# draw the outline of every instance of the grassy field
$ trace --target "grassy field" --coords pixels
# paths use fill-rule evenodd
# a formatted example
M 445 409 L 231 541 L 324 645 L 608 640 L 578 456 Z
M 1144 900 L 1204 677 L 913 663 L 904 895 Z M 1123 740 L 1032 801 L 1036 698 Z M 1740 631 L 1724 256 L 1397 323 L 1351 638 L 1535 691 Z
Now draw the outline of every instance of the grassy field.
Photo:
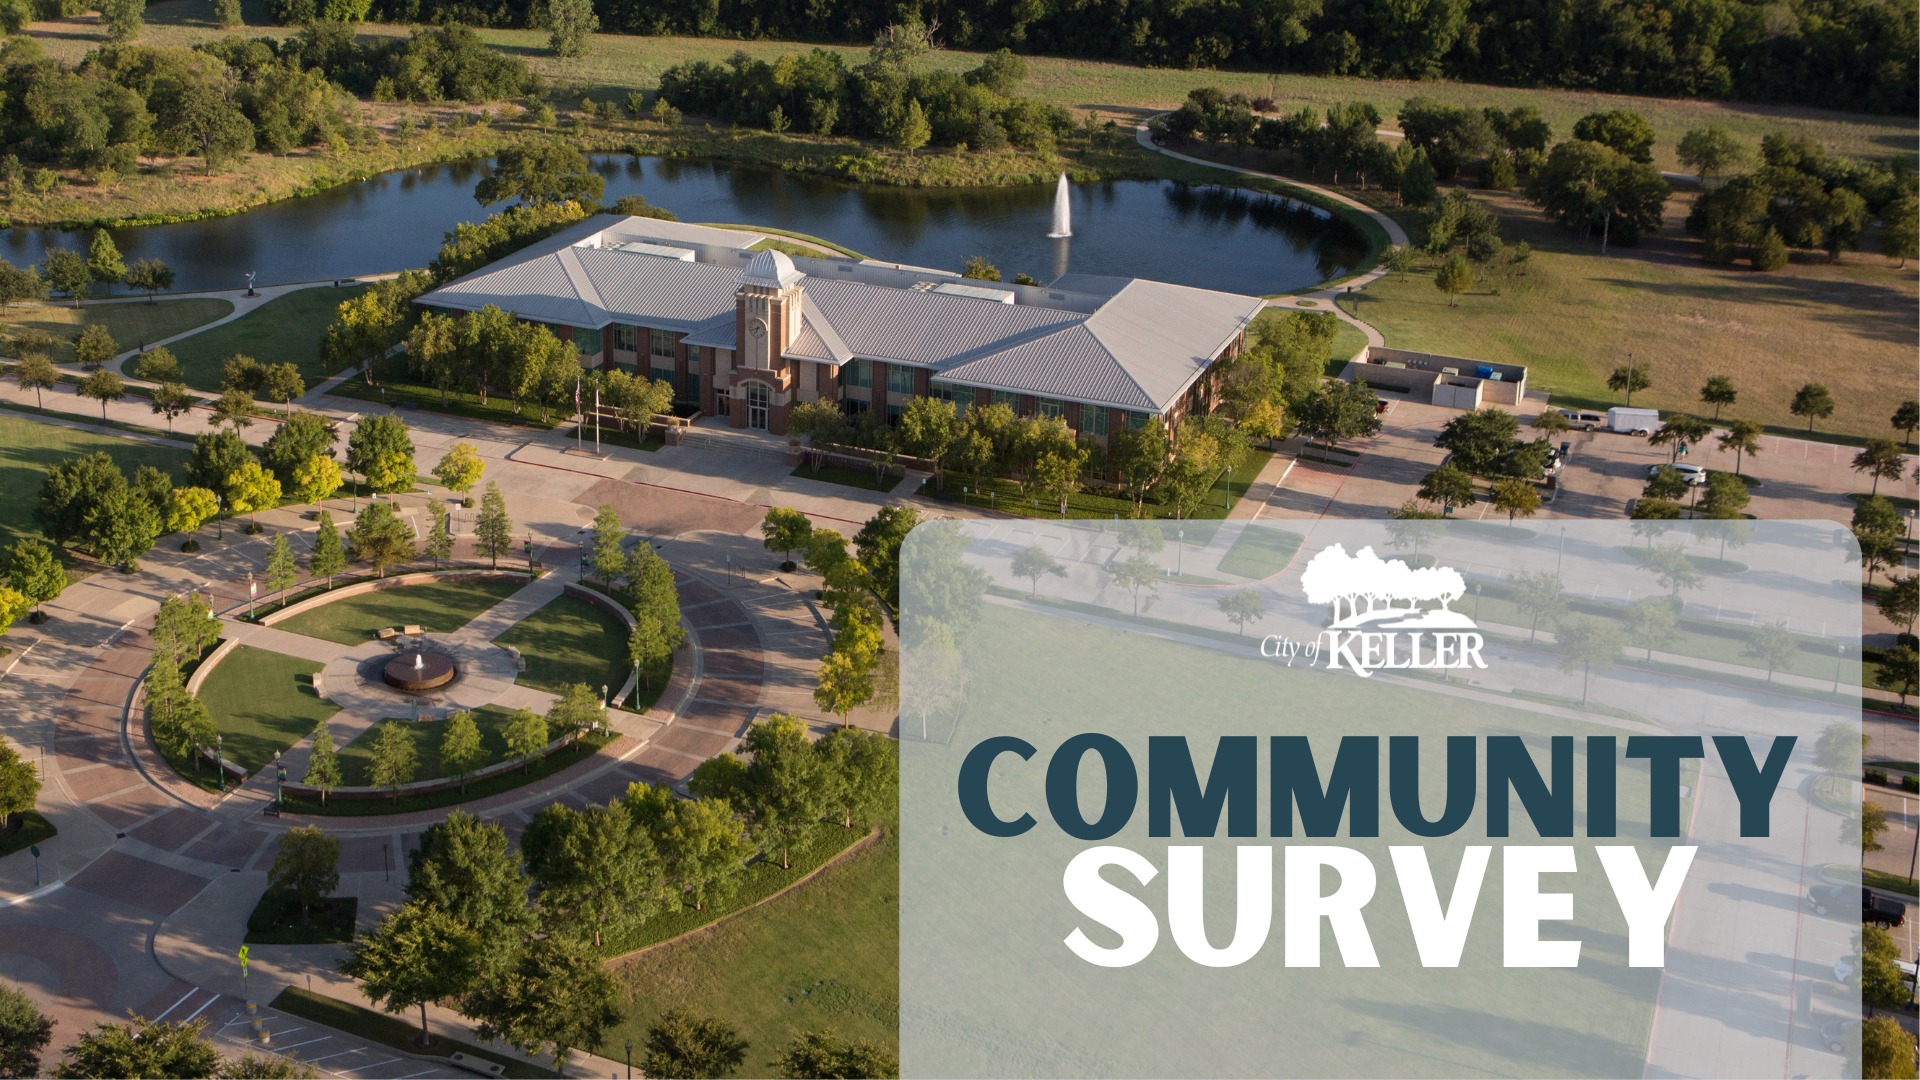
M 186 331 L 230 314 L 234 305 L 225 299 L 191 298 L 156 301 L 152 304 L 137 302 L 86 305 L 79 308 L 52 303 L 0 308 L 0 338 L 6 337 L 15 327 L 32 327 L 48 332 L 57 340 L 50 357 L 58 364 L 73 363 L 72 341 L 88 326 L 104 326 L 124 351 Z
M 222 754 L 251 773 L 269 763 L 275 752 L 284 750 L 307 736 L 319 721 L 336 713 L 339 708 L 318 698 L 313 688 L 313 675 L 325 667 L 321 663 L 242 645 L 230 652 L 209 674 L 198 694 L 210 711 L 223 738 Z
M 1022 493 L 1016 481 L 995 478 L 978 485 L 964 475 L 948 474 L 944 491 L 924 487 L 922 493 L 968 506 L 1028 517 L 1059 519 L 1058 501 Z M 1196 544 L 1208 542 L 1233 505 L 1241 498 L 1272 456 L 1271 450 L 1255 448 L 1232 474 L 1219 478 L 1185 527 Z M 1065 518 L 1107 520 L 1134 517 L 1134 505 L 1130 499 L 1083 492 L 1069 497 Z M 1158 520 L 1174 519 L 1172 505 L 1148 502 L 1142 508 L 1141 516 Z
M 872 468 L 827 464 L 816 468 L 806 463 L 789 473 L 793 477 L 831 484 L 884 493 L 889 492 L 901 482 L 901 478 L 889 474 L 877 478 Z
M 187 450 L 129 438 L 120 438 L 35 421 L 8 413 L 0 413 L 0 545 L 10 544 L 19 539 L 42 536 L 33 514 L 46 470 L 73 458 L 100 451 L 108 452 L 129 475 L 142 463 L 168 470 L 180 481 L 188 455 Z
M 412 736 L 418 756 L 418 769 L 413 780 L 424 781 L 448 776 L 440 762 L 440 746 L 446 727 L 445 722 L 415 723 L 402 719 L 403 728 Z M 372 760 L 372 748 L 379 726 L 375 725 L 366 729 L 361 735 L 339 750 L 343 786 L 371 786 L 369 773 Z M 480 767 L 508 758 L 503 732 L 513 713 L 509 710 L 488 705 L 473 712 L 486 756 Z
M 1912 265 L 1902 271 L 1878 254 L 1850 253 L 1838 264 L 1799 252 L 1787 269 L 1770 274 L 1700 262 L 1697 242 L 1682 233 L 1690 196 L 1670 201 L 1664 230 L 1635 248 L 1612 247 L 1604 259 L 1585 239 L 1555 227 L 1515 196 L 1475 193 L 1498 209 L 1507 242 L 1528 241 L 1534 253 L 1524 264 L 1480 273 L 1481 280 L 1452 307 L 1433 283 L 1434 260 L 1426 260 L 1414 273 L 1386 276 L 1342 303 L 1381 330 L 1390 346 L 1529 365 L 1530 389 L 1550 389 L 1557 404 L 1601 408 L 1622 403 L 1604 386 L 1608 373 L 1632 356 L 1654 385 L 1635 395 L 1635 404 L 1709 414 L 1696 395 L 1709 375 L 1730 375 L 1741 397 L 1722 416 L 1754 419 L 1785 435 L 1805 434 L 1805 422 L 1787 411 L 1793 394 L 1806 381 L 1823 381 L 1834 394 L 1836 413 L 1816 426 L 1826 432 L 1892 436 L 1887 420 L 1900 400 L 1912 394 L 1920 272 Z
M 527 403 L 518 415 L 514 412 L 512 399 L 494 393 L 484 404 L 472 390 L 455 390 L 445 395 L 448 404 L 441 406 L 443 395 L 439 389 L 417 381 L 408 374 L 404 358 L 396 356 L 374 366 L 375 385 L 369 386 L 359 377 L 347 379 L 328 392 L 330 396 L 415 408 L 473 419 L 551 430 L 560 420 L 571 416 L 570 410 L 552 410 L 547 421 L 541 422 L 539 406 Z
M 265 364 L 296 363 L 309 388 L 331 373 L 326 371 L 320 353 L 325 334 L 339 304 L 365 289 L 319 287 L 295 291 L 273 299 L 239 319 L 191 336 L 169 347 L 181 361 L 187 383 L 195 389 L 217 393 L 222 389 L 222 364 L 235 353 L 249 354 Z
M 527 666 L 518 683 L 557 694 L 571 684 L 583 683 L 596 688 L 604 685 L 617 692 L 632 671 L 627 658 L 627 628 L 620 618 L 585 600 L 564 595 L 554 599 L 497 639 L 496 644 L 518 648 Z M 664 684 L 664 678 L 655 678 L 656 685 Z
M 451 633 L 524 586 L 525 580 L 501 579 L 470 581 L 438 581 L 425 584 L 378 590 L 339 600 L 292 617 L 275 625 L 277 629 L 349 645 L 365 643 L 380 628 L 420 625 L 429 633 Z
M 736 1028 L 749 1045 L 743 1075 L 772 1075 L 772 1061 L 797 1034 L 830 1027 L 841 1037 L 869 1039 L 890 1048 L 896 1044 L 898 1017 L 898 840 L 890 830 L 785 895 L 659 948 L 616 963 L 613 972 L 625 990 L 628 1014 L 602 1045 L 600 1053 L 618 1059 L 625 1038 L 641 1044 L 649 1027 L 668 1009 L 715 1017 Z M 776 862 L 759 862 L 748 868 L 734 904 L 760 898 L 799 877 L 802 867 L 782 872 Z M 845 829 L 821 827 L 822 859 L 840 849 L 830 841 L 848 839 Z M 663 933 L 672 919 L 716 917 L 715 904 L 706 912 L 685 912 L 647 925 Z
M 1244 530 L 1220 562 L 1220 572 L 1251 579 L 1264 579 L 1284 571 L 1304 538 L 1293 532 L 1261 527 L 1249 527 Z
M 406 795 L 391 801 L 385 798 L 361 799 L 330 799 L 323 805 L 318 799 L 290 794 L 285 799 L 286 814 L 334 817 L 374 816 L 440 809 L 492 796 L 540 781 L 592 755 L 617 736 L 586 735 L 565 749 L 535 760 L 527 770 L 509 770 L 469 784 L 464 793 L 458 787 Z
M 423 1052 L 416 1041 L 419 1033 L 417 1021 L 411 1022 L 409 1017 L 385 1014 L 289 985 L 268 1006 L 283 1013 L 313 1021 L 371 1042 L 410 1054 Z M 501 1065 L 504 1070 L 502 1075 L 513 1080 L 538 1080 L 553 1074 L 546 1068 L 444 1036 L 437 1036 L 427 1052 L 439 1055 L 464 1054 Z
M 22 813 L 20 829 L 12 833 L 0 833 L 0 857 L 31 847 L 54 837 L 59 830 L 46 817 L 37 811 L 30 810 Z

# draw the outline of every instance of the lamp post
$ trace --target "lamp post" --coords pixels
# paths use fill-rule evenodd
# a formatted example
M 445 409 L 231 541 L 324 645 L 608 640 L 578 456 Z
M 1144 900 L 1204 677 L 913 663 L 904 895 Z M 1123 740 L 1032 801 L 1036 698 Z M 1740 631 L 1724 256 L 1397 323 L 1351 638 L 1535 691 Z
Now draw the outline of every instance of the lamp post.
M 287 771 L 285 765 L 281 763 L 281 756 L 280 751 L 276 751 L 274 756 L 275 768 L 275 785 L 276 789 L 275 800 L 275 807 L 284 806 L 283 785 L 287 777 Z
M 1183 575 L 1184 555 L 1184 525 L 1176 528 L 1177 552 L 1177 565 L 1176 574 Z
M 524 548 L 528 566 L 528 570 L 530 577 L 534 572 L 533 549 L 533 541 L 529 530 L 526 537 Z
M 626 1070 L 627 1080 L 631 1080 L 632 1076 L 631 1056 L 632 1050 L 632 1042 L 630 1038 L 625 1041 L 625 1050 Z
M 1558 552 L 1556 558 L 1556 569 L 1555 574 L 1557 578 L 1560 574 L 1564 556 L 1564 550 L 1567 531 L 1567 526 L 1560 526 L 1560 538 Z
M 222 748 L 223 735 L 216 734 L 216 764 L 219 782 L 219 790 L 223 795 L 225 789 L 224 780 L 225 776 L 224 769 L 224 760 Z
M 224 500 L 221 494 L 216 493 L 216 539 L 221 541 L 224 537 L 224 518 L 221 516 L 224 510 Z
M 1477 623 L 1479 617 L 1479 605 L 1482 588 L 1481 584 L 1477 582 L 1472 585 L 1472 590 L 1474 598 L 1474 618 Z
M 1833 692 L 1838 693 L 1842 665 L 1846 651 L 1846 644 L 1842 642 L 1836 642 L 1836 663 L 1833 681 Z

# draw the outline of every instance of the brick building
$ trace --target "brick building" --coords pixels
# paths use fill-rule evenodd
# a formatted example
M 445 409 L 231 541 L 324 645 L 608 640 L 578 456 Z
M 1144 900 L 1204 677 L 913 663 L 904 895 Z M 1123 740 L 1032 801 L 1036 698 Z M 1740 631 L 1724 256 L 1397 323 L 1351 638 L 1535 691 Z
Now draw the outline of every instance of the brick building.
M 1109 431 L 1159 415 L 1169 423 L 1213 407 L 1215 363 L 1237 354 L 1262 299 L 1135 279 L 1069 275 L 1044 288 L 974 281 L 941 271 L 861 260 L 798 258 L 752 248 L 764 238 L 754 233 L 601 214 L 424 295 L 420 304 L 453 311 L 475 311 L 490 305 L 546 325 L 578 347 L 582 364 L 667 379 L 682 407 L 782 435 L 793 406 L 818 399 L 837 401 L 849 414 L 870 410 L 894 421 L 911 398 L 928 395 L 961 403 L 1005 402 L 1020 413 L 1059 416 L 1078 432 L 1104 440 Z

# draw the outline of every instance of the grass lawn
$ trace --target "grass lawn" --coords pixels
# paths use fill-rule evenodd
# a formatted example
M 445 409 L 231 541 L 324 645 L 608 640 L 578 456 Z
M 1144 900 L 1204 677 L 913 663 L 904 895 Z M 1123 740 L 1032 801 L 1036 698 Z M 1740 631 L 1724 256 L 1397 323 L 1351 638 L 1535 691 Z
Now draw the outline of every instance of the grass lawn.
M 563 595 L 551 601 L 496 640 L 497 645 L 517 647 L 528 666 L 518 682 L 540 690 L 559 694 L 570 684 L 583 683 L 596 688 L 604 685 L 617 692 L 631 672 L 627 656 L 627 627 L 618 617 L 579 597 Z
M 403 357 L 395 356 L 374 367 L 375 385 L 369 386 L 358 377 L 345 380 L 329 392 L 330 396 L 394 405 L 404 409 L 415 408 L 473 419 L 549 430 L 572 415 L 562 416 L 558 410 L 552 411 L 546 421 L 540 420 L 539 406 L 528 403 L 518 415 L 514 413 L 512 399 L 494 394 L 483 404 L 472 390 L 453 390 L 446 395 L 447 404 L 443 406 L 441 390 L 414 380 L 407 372 Z
M 297 987 L 287 987 L 268 1006 L 283 1013 L 303 1018 L 387 1047 L 409 1053 L 421 1053 L 423 1048 L 417 1044 L 419 1027 L 404 1017 L 381 1013 Z M 433 1045 L 425 1050 L 436 1055 L 449 1055 L 458 1052 L 505 1066 L 504 1076 L 516 1080 L 536 1080 L 553 1075 L 548 1069 L 444 1036 L 436 1036 Z
M 401 720 L 403 727 L 412 736 L 418 757 L 418 769 L 413 780 L 422 781 L 448 776 L 440 762 L 440 747 L 447 726 L 444 721 L 420 723 Z M 372 762 L 372 749 L 379 727 L 374 724 L 339 752 L 343 786 L 371 786 L 369 775 Z M 495 706 L 486 706 L 474 711 L 474 719 L 480 731 L 486 757 L 481 766 L 489 765 L 508 757 L 502 732 L 513 715 L 511 711 Z
M 189 330 L 229 314 L 234 308 L 229 300 L 210 298 L 191 298 L 104 304 L 89 304 L 79 308 L 51 303 L 0 309 L 0 338 L 18 327 L 34 327 L 52 334 L 57 341 L 50 357 L 58 364 L 73 363 L 72 341 L 88 326 L 104 326 L 123 350 L 131 350 Z
M 831 1027 L 840 1037 L 869 1039 L 891 1049 L 898 1038 L 898 842 L 892 829 L 785 895 L 664 946 L 615 964 L 613 971 L 625 990 L 627 1017 L 602 1043 L 600 1053 L 618 1059 L 625 1038 L 639 1044 L 664 1011 L 675 1009 L 718 1018 L 736 1028 L 749 1045 L 742 1075 L 772 1075 L 772 1060 L 800 1033 Z M 645 927 L 658 940 L 689 928 L 683 920 L 710 920 L 776 891 L 842 848 L 855 834 L 831 824 L 818 828 L 819 847 L 810 863 L 783 872 L 776 862 L 759 862 L 748 868 L 730 903 L 652 920 Z
M 1251 524 L 1243 530 L 1220 564 L 1221 572 L 1245 578 L 1264 579 L 1283 571 L 1304 539 L 1299 533 Z
M 1425 257 L 1416 271 L 1377 280 L 1346 303 L 1382 331 L 1391 346 L 1530 366 L 1530 389 L 1551 391 L 1555 405 L 1601 409 L 1621 403 L 1605 386 L 1607 375 L 1631 354 L 1653 383 L 1634 403 L 1707 415 L 1697 391 L 1713 375 L 1731 376 L 1740 398 L 1722 415 L 1756 420 L 1781 436 L 1806 437 L 1806 423 L 1787 411 L 1794 392 L 1816 371 L 1835 397 L 1836 413 L 1816 425 L 1816 432 L 1892 436 L 1887 421 L 1899 397 L 1887 388 L 1912 385 L 1916 334 L 1912 314 L 1920 300 L 1915 268 L 1899 270 L 1878 254 L 1850 253 L 1838 265 L 1802 252 L 1782 271 L 1762 275 L 1745 266 L 1715 267 L 1699 261 L 1699 244 L 1681 228 L 1692 196 L 1670 199 L 1664 228 L 1634 248 L 1612 248 L 1604 259 L 1586 240 L 1548 223 L 1514 194 L 1472 193 L 1500 213 L 1505 240 L 1530 242 L 1534 255 L 1523 265 L 1479 272 L 1480 282 L 1452 307 L 1433 283 L 1434 260 Z
M 380 628 L 420 625 L 429 633 L 451 633 L 526 585 L 525 579 L 492 580 L 438 581 L 425 584 L 378 590 L 353 596 L 307 611 L 276 624 L 277 629 L 349 645 L 363 644 Z
M 592 754 L 612 740 L 613 736 L 584 736 L 560 751 L 535 760 L 527 770 L 512 770 L 470 783 L 464 794 L 457 788 L 407 795 L 392 801 L 385 798 L 353 799 L 330 798 L 324 805 L 317 799 L 289 794 L 285 800 L 287 814 L 338 817 L 372 816 L 440 809 L 506 792 L 546 778 Z
M 275 752 L 284 750 L 307 736 L 319 721 L 336 713 L 339 708 L 320 699 L 313 690 L 313 675 L 325 667 L 321 663 L 242 645 L 229 652 L 202 684 L 199 696 L 208 707 L 223 738 L 223 756 L 252 772 L 270 763 Z
M 1025 517 L 1059 519 L 1058 502 L 1023 493 L 1014 481 L 996 478 L 979 485 L 962 475 L 948 474 L 944 491 L 923 487 L 923 493 L 976 508 L 982 508 Z M 1230 476 L 1222 475 L 1185 527 L 1190 541 L 1201 544 L 1209 542 L 1234 502 L 1241 498 L 1272 456 L 1272 450 L 1254 448 Z M 1104 520 L 1133 518 L 1134 506 L 1130 499 L 1082 492 L 1069 498 L 1066 518 Z M 1172 505 L 1147 502 L 1140 508 L 1143 518 L 1171 521 L 1174 517 Z
M 804 464 L 789 473 L 793 477 L 883 493 L 890 491 L 901 482 L 901 478 L 889 474 L 876 479 L 874 471 L 868 468 L 829 464 L 823 465 L 816 469 Z
M 57 835 L 57 828 L 45 817 L 37 811 L 28 810 L 21 815 L 21 828 L 11 833 L 0 832 L 0 856 L 11 854 L 46 841 Z
M 312 907 L 304 919 L 297 904 L 282 900 L 270 890 L 263 894 L 248 922 L 248 931 L 243 941 L 249 944 L 297 945 L 348 943 L 353 939 L 359 898 L 351 896 L 328 897 Z
M 94 452 L 106 451 L 129 476 L 143 463 L 164 469 L 173 474 L 177 483 L 184 478 L 184 465 L 190 453 L 184 449 L 42 423 L 12 413 L 0 413 L 0 544 L 10 544 L 22 538 L 39 538 L 42 534 L 33 514 L 45 473 L 51 467 Z
M 221 390 L 222 366 L 227 358 L 239 352 L 250 355 L 267 364 L 295 362 L 309 388 L 327 376 L 321 357 L 323 338 L 339 304 L 365 289 L 322 286 L 299 290 L 274 298 L 239 319 L 196 334 L 169 347 L 180 360 L 187 384 L 199 390 L 217 393 Z

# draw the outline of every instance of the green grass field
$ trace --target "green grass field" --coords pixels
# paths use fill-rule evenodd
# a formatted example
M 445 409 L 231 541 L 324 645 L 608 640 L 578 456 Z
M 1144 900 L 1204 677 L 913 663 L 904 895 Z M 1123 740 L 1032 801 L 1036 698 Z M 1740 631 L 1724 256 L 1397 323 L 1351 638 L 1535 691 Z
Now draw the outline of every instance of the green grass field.
M 497 645 L 518 647 L 527 666 L 518 683 L 557 694 L 571 684 L 584 683 L 596 689 L 604 685 L 616 693 L 632 672 L 627 660 L 627 628 L 618 617 L 585 600 L 565 594 L 551 601 L 496 640 Z M 655 678 L 656 685 L 664 684 L 664 679 Z
M 527 584 L 524 579 L 499 579 L 495 580 L 446 581 L 379 590 L 353 596 L 307 611 L 276 624 L 277 629 L 349 645 L 365 643 L 380 628 L 420 625 L 429 633 L 451 633 Z
M 980 485 L 962 475 L 949 473 L 943 492 L 930 487 L 922 489 L 924 494 L 969 506 L 1027 517 L 1061 519 L 1058 502 L 1033 494 L 1022 493 L 1016 481 L 993 478 Z M 1220 522 L 1251 485 L 1273 454 L 1269 449 L 1254 448 L 1231 475 L 1222 475 L 1184 527 L 1189 540 L 1200 545 L 1210 541 Z M 1134 516 L 1134 506 L 1130 499 L 1082 492 L 1068 498 L 1066 518 L 1098 520 L 1126 519 Z M 1143 517 L 1158 520 L 1173 520 L 1173 506 L 1147 501 L 1140 510 Z
M 223 738 L 222 754 L 251 773 L 269 763 L 276 751 L 284 751 L 308 735 L 319 721 L 334 714 L 339 708 L 318 698 L 313 688 L 313 677 L 324 665 L 316 662 L 243 645 L 230 652 L 210 673 L 200 689 L 200 697 L 210 711 Z
M 551 409 L 547 420 L 541 421 L 539 406 L 527 403 L 516 415 L 511 398 L 494 394 L 484 404 L 472 390 L 455 390 L 443 396 L 440 390 L 417 381 L 408 373 L 403 357 L 395 356 L 374 367 L 375 384 L 370 386 L 358 377 L 347 379 L 328 392 L 330 396 L 415 408 L 473 419 L 545 429 L 553 428 L 563 417 Z
M 323 286 L 298 290 L 275 298 L 236 320 L 194 335 L 169 346 L 181 362 L 187 384 L 196 389 L 216 393 L 222 389 L 222 365 L 232 354 L 248 354 L 265 364 L 297 363 L 309 389 L 328 375 L 319 352 L 327 329 L 339 304 L 365 289 Z
M 0 413 L 0 544 L 10 544 L 22 538 L 38 538 L 43 534 L 33 516 L 46 470 L 74 458 L 101 451 L 109 453 L 130 476 L 138 465 L 145 464 L 165 469 L 181 480 L 188 453 L 185 449 L 129 438 L 122 438 L 40 422 L 9 413 Z
M 440 748 L 446 727 L 445 722 L 415 723 L 402 719 L 403 726 L 413 738 L 418 758 L 418 769 L 413 780 L 422 781 L 441 778 L 449 775 L 441 765 Z M 339 750 L 343 786 L 371 786 L 369 772 L 372 760 L 372 748 L 379 724 L 366 729 L 361 735 Z M 507 758 L 503 732 L 513 713 L 509 710 L 489 705 L 474 711 L 474 719 L 480 731 L 486 757 L 481 767 Z
M 902 478 L 888 474 L 877 478 L 872 468 L 827 464 L 821 465 L 817 469 L 807 463 L 791 471 L 790 475 L 797 478 L 877 492 L 889 492 L 900 483 Z
M 443 790 L 405 795 L 391 801 L 385 798 L 357 799 L 331 798 L 323 804 L 319 799 L 289 794 L 286 799 L 287 814 L 332 817 L 375 816 L 441 809 L 510 791 L 544 779 L 589 757 L 612 740 L 615 736 L 586 735 L 561 751 L 535 760 L 528 769 L 513 769 L 470 783 L 464 793 L 454 786 Z
M 1242 531 L 1220 563 L 1220 572 L 1244 578 L 1263 579 L 1279 573 L 1286 568 L 1303 540 L 1301 534 L 1269 527 L 1251 526 Z
M 57 342 L 50 355 L 56 364 L 73 363 L 72 341 L 88 326 L 104 326 L 124 352 L 133 350 L 226 316 L 234 309 L 232 303 L 224 299 L 189 298 L 102 304 L 90 304 L 80 307 L 50 303 L 0 309 L 0 339 L 17 327 L 37 328 L 53 335 Z
M 649 1027 L 668 1009 L 715 1017 L 736 1028 L 749 1045 L 743 1075 L 773 1075 L 772 1061 L 797 1034 L 830 1027 L 841 1037 L 869 1039 L 890 1048 L 896 1044 L 898 1023 L 898 839 L 890 828 L 872 842 L 830 866 L 793 891 L 664 946 L 616 963 L 613 972 L 624 988 L 628 1015 L 600 1047 L 601 1054 L 619 1059 L 624 1039 L 642 1043 Z M 761 861 L 748 868 L 728 908 L 767 896 L 806 872 L 801 864 L 783 872 L 776 862 Z M 710 905 L 707 912 L 688 911 L 648 922 L 649 937 L 681 932 L 684 919 L 694 925 L 722 914 L 722 905 Z M 838 851 L 850 837 L 846 830 L 827 824 L 817 831 L 819 850 L 812 865 Z

